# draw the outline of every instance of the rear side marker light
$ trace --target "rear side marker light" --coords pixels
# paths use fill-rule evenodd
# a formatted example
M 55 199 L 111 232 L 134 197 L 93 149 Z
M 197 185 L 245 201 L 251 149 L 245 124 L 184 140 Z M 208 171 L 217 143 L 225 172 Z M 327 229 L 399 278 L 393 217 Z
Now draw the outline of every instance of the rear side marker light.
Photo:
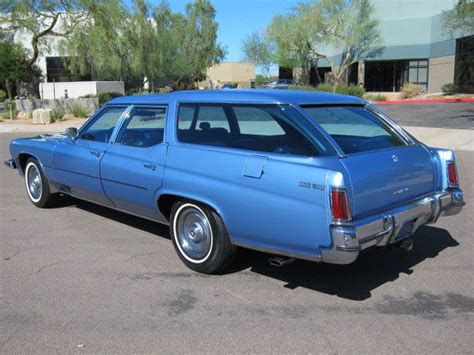
M 459 183 L 458 180 L 457 170 L 455 162 L 452 161 L 447 163 L 448 180 L 449 184 L 453 185 L 457 185 Z
M 346 190 L 332 189 L 331 192 L 331 201 L 332 217 L 334 221 L 350 221 L 351 217 L 348 204 L 347 194 Z

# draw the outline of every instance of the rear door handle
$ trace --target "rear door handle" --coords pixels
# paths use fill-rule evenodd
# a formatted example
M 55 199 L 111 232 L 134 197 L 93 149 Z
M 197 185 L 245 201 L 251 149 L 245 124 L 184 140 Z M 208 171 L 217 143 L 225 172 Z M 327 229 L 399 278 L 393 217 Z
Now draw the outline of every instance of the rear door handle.
M 145 168 L 150 169 L 154 171 L 156 170 L 157 166 L 155 164 L 149 163 L 145 163 L 143 164 Z
M 102 156 L 101 155 L 101 152 L 93 150 L 90 150 L 90 153 L 95 156 L 98 157 Z

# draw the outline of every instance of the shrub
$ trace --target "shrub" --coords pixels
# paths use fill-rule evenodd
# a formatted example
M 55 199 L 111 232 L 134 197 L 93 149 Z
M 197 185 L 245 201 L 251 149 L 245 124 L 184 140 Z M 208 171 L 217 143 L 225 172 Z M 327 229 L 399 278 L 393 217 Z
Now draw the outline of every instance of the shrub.
M 316 91 L 316 88 L 310 85 L 291 85 L 287 88 L 290 90 L 294 90 L 311 91 Z
M 334 92 L 334 86 L 330 84 L 326 84 L 322 83 L 324 84 L 319 84 L 316 88 L 317 91 L 330 92 Z
M 6 101 L 4 100 L 7 98 L 7 94 L 4 90 L 0 89 L 0 102 Z
M 71 109 L 71 114 L 72 114 L 76 117 L 82 118 L 87 116 L 89 112 L 88 111 L 84 106 L 78 103 L 77 103 L 73 105 Z
M 50 112 L 51 121 L 54 122 L 62 120 L 63 117 L 65 113 L 61 108 L 55 108 Z
M 80 97 L 83 98 L 95 98 L 98 96 L 94 94 L 87 94 Z
M 354 96 L 359 97 L 363 97 L 365 93 L 365 89 L 362 86 L 350 84 L 351 85 L 342 84 L 338 84 L 337 83 L 335 92 L 337 93 Z
M 102 92 L 97 95 L 99 101 L 99 105 L 103 105 L 104 104 L 113 98 L 122 96 L 122 94 L 115 92 Z
M 447 83 L 443 85 L 442 85 L 441 89 L 443 93 L 443 94 L 447 95 L 451 95 L 456 93 L 458 92 L 458 88 L 455 84 L 451 83 Z
M 165 93 L 171 93 L 173 91 L 171 87 L 162 87 L 164 88 L 160 88 L 158 91 L 158 93 L 162 94 Z
M 381 94 L 377 94 L 375 95 L 366 95 L 365 98 L 366 99 L 370 101 L 383 101 L 387 100 L 387 97 Z
M 15 119 L 19 111 L 16 108 L 15 101 L 13 100 L 6 100 L 4 104 L 4 110 L 2 114 L 2 118 L 5 119 L 10 119 L 10 110 L 12 110 L 12 115 L 14 120 Z
M 423 91 L 420 85 L 415 84 L 411 83 L 405 83 L 401 89 L 401 94 L 402 98 L 406 99 L 415 97 L 420 95 L 424 92 Z
M 334 88 L 334 85 L 328 84 L 319 84 L 316 89 L 319 91 L 329 92 L 333 92 L 341 94 L 354 96 L 359 97 L 363 97 L 365 93 L 365 89 L 362 86 L 350 84 L 351 85 L 341 84 L 337 84 Z

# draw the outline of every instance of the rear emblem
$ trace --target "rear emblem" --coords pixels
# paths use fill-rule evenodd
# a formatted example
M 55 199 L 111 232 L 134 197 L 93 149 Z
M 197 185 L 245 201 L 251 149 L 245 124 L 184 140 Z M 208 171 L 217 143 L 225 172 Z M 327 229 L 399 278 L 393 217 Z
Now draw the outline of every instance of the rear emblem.
M 392 158 L 393 162 L 398 162 L 399 160 L 397 156 L 396 155 L 392 155 Z

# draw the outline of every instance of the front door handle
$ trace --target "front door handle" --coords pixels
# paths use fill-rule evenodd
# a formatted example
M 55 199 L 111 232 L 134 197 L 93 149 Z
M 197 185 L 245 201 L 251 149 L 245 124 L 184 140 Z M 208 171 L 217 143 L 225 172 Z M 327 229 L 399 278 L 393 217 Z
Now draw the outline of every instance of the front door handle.
M 90 150 L 90 153 L 95 156 L 98 157 L 102 156 L 101 155 L 101 152 L 93 150 Z
M 149 163 L 145 163 L 143 164 L 145 168 L 150 169 L 154 171 L 156 170 L 157 166 L 155 164 Z

